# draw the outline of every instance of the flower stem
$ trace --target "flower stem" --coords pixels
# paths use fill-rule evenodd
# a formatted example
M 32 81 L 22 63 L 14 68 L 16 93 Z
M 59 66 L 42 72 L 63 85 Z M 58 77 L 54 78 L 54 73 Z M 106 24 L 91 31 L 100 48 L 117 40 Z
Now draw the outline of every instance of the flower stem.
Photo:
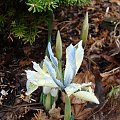
M 66 93 L 65 95 L 65 107 L 64 120 L 70 120 L 71 118 L 71 106 L 70 99 Z

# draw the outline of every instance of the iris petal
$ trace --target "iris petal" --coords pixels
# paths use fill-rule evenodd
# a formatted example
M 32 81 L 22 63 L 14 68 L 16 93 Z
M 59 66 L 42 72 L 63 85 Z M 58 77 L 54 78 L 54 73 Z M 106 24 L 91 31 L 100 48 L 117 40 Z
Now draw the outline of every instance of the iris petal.
M 69 85 L 73 79 L 75 75 L 76 69 L 76 65 L 75 61 L 76 63 L 75 56 L 75 49 L 73 45 L 71 43 L 71 45 L 67 47 L 66 52 L 66 64 L 64 76 L 64 82 L 65 86 Z
M 58 95 L 58 88 L 45 87 L 43 87 L 43 93 L 46 94 L 51 93 L 52 96 L 55 97 Z
M 97 98 L 94 93 L 95 92 L 90 91 L 92 92 L 88 91 L 85 91 L 85 90 L 89 85 L 90 87 L 91 83 L 85 83 L 81 84 L 71 83 L 70 85 L 65 88 L 65 90 L 68 96 L 73 95 L 78 98 L 86 101 L 95 102 L 93 103 L 99 104 L 99 102 Z M 84 91 L 82 90 L 83 88 L 84 90 Z
M 48 94 L 51 90 L 51 87 L 43 87 L 43 92 L 44 94 Z
M 31 62 L 33 63 L 33 67 L 37 72 L 42 73 L 43 71 L 40 67 L 40 65 L 35 62 Z
M 65 90 L 68 96 L 72 95 L 73 93 L 77 91 L 81 91 L 82 89 L 87 90 L 87 88 L 93 83 L 90 82 L 88 83 L 81 83 L 83 84 L 72 83 L 65 88 Z
M 76 63 L 76 72 L 77 74 L 78 70 L 80 67 L 83 60 L 84 54 L 84 50 L 82 46 L 82 41 L 81 41 L 75 46 L 77 46 L 75 55 Z
M 52 87 L 59 87 L 57 85 L 53 80 L 51 76 L 47 73 L 45 73 L 41 68 L 41 73 L 40 71 L 36 72 L 37 71 L 26 70 L 25 72 L 27 73 L 27 77 L 28 81 L 35 85 L 40 86 L 46 86 L 54 88 Z
M 39 86 L 35 85 L 28 80 L 27 81 L 26 86 L 27 90 L 26 95 L 29 95 L 37 89 L 38 87 Z
M 55 97 L 58 95 L 58 89 L 56 88 L 52 88 L 50 93 L 51 93 L 52 96 Z
M 65 91 L 69 97 L 71 95 L 78 90 L 80 89 L 75 85 L 77 84 L 74 83 L 72 83 L 65 88 Z
M 48 46 L 48 50 L 50 58 L 50 59 L 56 68 L 57 66 L 58 68 L 58 63 L 57 59 L 54 55 L 52 51 L 51 44 L 49 41 Z
M 34 71 L 29 70 L 25 70 L 25 73 L 26 71 L 28 81 L 29 81 L 34 84 L 37 85 L 37 83 L 39 80 L 38 75 L 39 77 L 39 73 Z
M 64 87 L 63 82 L 62 84 L 61 80 L 56 79 L 56 74 L 55 70 L 52 66 L 50 62 L 51 61 L 49 61 L 46 59 L 44 59 L 44 64 L 45 64 L 50 75 L 53 80 L 58 86 L 59 87 L 63 89 Z
M 81 91 L 77 91 L 79 92 L 73 93 L 74 96 L 80 99 L 87 101 L 93 102 L 97 104 L 99 104 L 99 102 L 97 98 L 94 94 L 93 92 Z
M 54 55 L 52 51 L 51 44 L 49 41 L 48 46 L 48 50 L 51 62 L 52 66 L 53 65 L 56 72 L 59 78 L 62 79 L 61 74 L 60 76 L 60 72 L 58 68 L 58 61 L 56 57 Z M 47 59 L 49 59 L 48 57 Z M 46 57 L 47 57 L 47 56 L 46 55 Z

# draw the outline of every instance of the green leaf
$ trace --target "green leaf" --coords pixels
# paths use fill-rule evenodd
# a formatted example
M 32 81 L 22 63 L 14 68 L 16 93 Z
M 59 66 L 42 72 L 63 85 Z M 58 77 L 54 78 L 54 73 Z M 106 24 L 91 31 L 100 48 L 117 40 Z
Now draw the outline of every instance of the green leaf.
M 116 86 L 113 87 L 112 85 L 112 88 L 108 94 L 106 95 L 109 97 L 111 97 L 118 94 L 120 90 L 120 85 Z
M 64 120 L 70 120 L 71 118 L 71 106 L 70 99 L 66 94 L 65 96 L 65 109 Z

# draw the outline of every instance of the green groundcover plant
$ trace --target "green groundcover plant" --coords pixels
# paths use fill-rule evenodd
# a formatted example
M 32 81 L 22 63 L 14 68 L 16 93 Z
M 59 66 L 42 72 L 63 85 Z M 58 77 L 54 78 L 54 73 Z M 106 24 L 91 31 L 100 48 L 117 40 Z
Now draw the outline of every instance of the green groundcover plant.
M 2 35 L 3 40 L 10 39 L 13 41 L 14 40 L 16 40 L 16 38 L 21 40 L 25 42 L 23 43 L 29 43 L 32 45 L 39 36 L 40 30 L 38 26 L 42 25 L 41 24 L 41 23 L 48 24 L 48 29 L 52 29 L 52 14 L 53 14 L 55 9 L 61 5 L 78 5 L 80 6 L 85 5 L 91 1 L 89 0 L 6 0 L 8 1 L 2 0 L 4 1 L 0 1 L 0 35 Z M 50 36 L 49 38 L 50 40 L 51 35 L 48 36 Z M 50 34 L 51 34 L 51 32 L 47 33 Z M 28 12 L 31 11 L 33 12 Z
M 27 4 L 29 7 L 28 11 L 29 9 L 29 11 L 33 11 L 33 13 L 38 12 L 43 12 L 44 11 L 45 12 L 49 10 L 52 11 L 60 5 L 64 4 L 65 5 L 80 5 L 78 6 L 84 5 L 90 2 L 90 0 L 28 0 Z

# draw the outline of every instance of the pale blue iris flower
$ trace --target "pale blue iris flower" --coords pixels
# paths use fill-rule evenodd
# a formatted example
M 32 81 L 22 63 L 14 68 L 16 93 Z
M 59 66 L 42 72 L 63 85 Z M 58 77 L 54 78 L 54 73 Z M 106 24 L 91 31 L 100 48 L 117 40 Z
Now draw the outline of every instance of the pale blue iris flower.
M 81 41 L 76 45 L 74 46 L 71 44 L 67 47 L 66 52 L 66 64 L 64 74 L 64 79 L 62 79 L 62 77 L 60 74 L 58 67 L 58 61 L 57 59 L 52 52 L 51 43 L 48 43 L 48 45 L 49 59 L 46 55 L 43 64 L 44 65 L 45 65 L 47 70 L 46 71 L 41 68 L 38 63 L 33 62 L 33 67 L 35 70 L 36 71 L 26 70 L 27 76 L 27 90 L 26 94 L 28 95 L 32 93 L 34 91 L 40 86 L 46 87 L 44 90 L 43 88 L 43 92 L 46 92 L 46 88 L 48 92 L 49 91 L 51 90 L 51 93 L 54 97 L 54 92 L 56 95 L 55 89 L 64 90 L 68 96 L 73 95 L 81 99 L 99 104 L 99 102 L 90 86 L 91 86 L 92 83 L 84 83 L 82 84 L 72 83 L 72 81 L 77 73 L 80 67 L 83 60 L 84 52 L 84 50 L 82 46 L 82 41 Z

